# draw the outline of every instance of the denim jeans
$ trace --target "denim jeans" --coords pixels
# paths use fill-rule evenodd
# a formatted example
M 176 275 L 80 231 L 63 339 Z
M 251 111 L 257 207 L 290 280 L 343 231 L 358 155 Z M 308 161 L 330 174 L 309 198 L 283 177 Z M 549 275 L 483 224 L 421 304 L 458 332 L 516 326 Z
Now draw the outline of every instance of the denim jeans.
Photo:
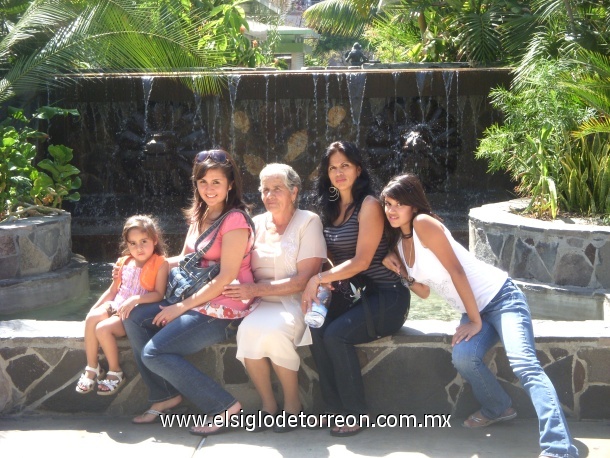
M 367 409 L 360 365 L 354 345 L 376 340 L 377 337 L 370 337 L 367 331 L 366 313 L 361 299 L 348 311 L 334 319 L 328 320 L 319 329 L 311 329 L 313 342 L 311 351 L 318 370 L 321 393 L 328 412 L 347 414 L 367 414 Z M 367 297 L 376 330 L 380 337 L 389 335 L 398 331 L 406 320 L 410 303 L 410 291 L 399 283 L 394 285 L 378 286 L 379 293 L 368 294 Z M 380 307 L 380 296 L 383 296 L 383 311 Z
M 196 368 L 193 364 L 186 360 L 183 356 L 195 353 L 202 349 L 226 340 L 236 328 L 234 320 L 225 320 L 212 317 L 193 311 L 188 311 L 161 328 L 151 323 L 159 310 L 159 306 L 168 304 L 164 302 L 139 305 L 131 311 L 129 318 L 124 321 L 124 326 L 132 348 L 136 362 L 143 380 L 149 390 L 149 399 L 151 403 L 163 401 L 181 394 L 187 398 L 205 414 L 214 414 L 224 411 L 235 403 L 236 399 L 211 378 Z
M 463 378 L 471 384 L 475 396 L 481 405 L 481 414 L 490 419 L 495 419 L 511 406 L 512 401 L 483 361 L 484 357 L 488 350 L 500 340 L 504 345 L 511 368 L 532 400 L 539 419 L 540 443 L 543 454 L 555 457 L 578 457 L 578 451 L 573 444 L 563 411 L 552 383 L 542 368 L 536 356 L 531 316 L 524 294 L 509 278 L 500 291 L 481 312 L 483 326 L 480 332 L 467 341 L 463 341 L 454 346 L 452 358 L 454 365 Z M 469 322 L 468 316 L 464 314 L 460 323 Z

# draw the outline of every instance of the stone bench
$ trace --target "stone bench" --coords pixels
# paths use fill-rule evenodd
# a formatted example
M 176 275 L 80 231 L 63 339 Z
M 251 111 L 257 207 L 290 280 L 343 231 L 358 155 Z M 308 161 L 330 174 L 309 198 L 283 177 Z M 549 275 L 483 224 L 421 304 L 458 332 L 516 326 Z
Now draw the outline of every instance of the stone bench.
M 123 338 L 119 343 L 122 366 L 129 381 L 116 396 L 81 395 L 75 392 L 75 384 L 85 365 L 83 345 L 83 322 L 64 322 L 16 320 L 0 322 L 0 413 L 13 413 L 24 411 L 73 412 L 100 412 L 112 415 L 129 415 L 139 413 L 147 407 L 147 391 L 138 374 L 128 341 Z M 451 338 L 456 322 L 423 321 L 408 321 L 399 334 L 357 347 L 364 376 L 367 399 L 372 413 L 393 413 L 426 414 L 449 413 L 457 417 L 464 417 L 478 408 L 468 384 L 464 383 L 451 364 Z M 561 322 L 535 320 L 536 347 L 543 366 L 554 383 L 567 415 L 579 419 L 610 418 L 610 332 L 610 323 L 606 321 Z M 241 364 L 235 359 L 236 347 L 234 340 L 201 351 L 190 357 L 200 368 L 220 382 L 249 409 L 259 409 L 258 397 Z M 488 353 L 489 364 L 511 397 L 521 417 L 536 416 L 531 403 L 508 365 L 503 347 L 497 346 Z M 302 361 L 299 377 L 302 401 L 307 412 L 322 410 L 315 366 L 308 348 L 299 348 Z

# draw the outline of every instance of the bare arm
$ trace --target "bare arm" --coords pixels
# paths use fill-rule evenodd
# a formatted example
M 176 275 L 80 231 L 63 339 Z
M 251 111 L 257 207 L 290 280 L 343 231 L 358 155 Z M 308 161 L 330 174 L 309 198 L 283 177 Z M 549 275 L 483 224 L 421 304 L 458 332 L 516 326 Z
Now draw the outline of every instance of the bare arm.
M 368 268 L 372 260 L 383 235 L 384 223 L 384 216 L 382 208 L 379 202 L 374 198 L 369 196 L 363 201 L 359 216 L 359 229 L 356 250 L 354 257 L 322 273 L 322 283 L 328 283 L 350 278 Z M 312 300 L 315 300 L 320 280 L 316 274 L 310 278 L 304 291 L 302 298 L 308 309 Z
M 237 299 L 247 299 L 264 296 L 273 295 L 279 296 L 292 294 L 303 291 L 309 279 L 318 273 L 324 260 L 321 258 L 310 258 L 301 260 L 297 264 L 297 272 L 294 276 L 282 279 L 265 282 L 241 284 L 231 284 L 224 287 L 224 295 Z
M 248 243 L 249 235 L 249 230 L 244 228 L 242 229 L 235 229 L 225 233 L 222 240 L 220 264 L 220 272 L 215 278 L 190 297 L 181 302 L 165 307 L 161 310 L 153 320 L 153 324 L 160 325 L 163 321 L 169 322 L 189 310 L 197 306 L 204 304 L 209 301 L 222 294 L 224 286 L 230 283 L 237 278 L 243 257 Z
M 395 252 L 391 251 L 386 255 L 383 261 L 383 265 L 390 270 L 396 273 L 400 277 L 405 279 L 408 278 L 408 273 L 401 260 L 399 256 Z M 418 296 L 423 299 L 427 299 L 430 293 L 430 289 L 427 285 L 414 281 L 412 285 L 408 288 Z
M 127 299 L 121 306 L 118 313 L 122 319 L 126 319 L 129 315 L 132 309 L 139 304 L 144 304 L 156 302 L 163 300 L 167 284 L 169 269 L 168 263 L 166 260 L 160 267 L 157 273 L 154 290 L 140 295 L 134 295 Z
M 412 224 L 423 245 L 431 250 L 448 272 L 455 287 L 465 307 L 470 322 L 463 325 L 458 326 L 452 340 L 452 345 L 456 345 L 462 340 L 468 340 L 479 332 L 482 326 L 482 322 L 473 292 L 465 272 L 454 251 L 440 223 L 435 219 L 428 215 L 418 215 Z

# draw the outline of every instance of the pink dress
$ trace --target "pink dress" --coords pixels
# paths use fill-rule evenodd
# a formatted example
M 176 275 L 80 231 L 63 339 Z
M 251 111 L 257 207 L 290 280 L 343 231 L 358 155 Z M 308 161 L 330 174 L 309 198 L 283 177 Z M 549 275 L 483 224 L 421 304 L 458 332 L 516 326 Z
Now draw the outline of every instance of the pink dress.
M 239 300 L 227 297 L 223 295 L 220 295 L 204 304 L 193 308 L 194 310 L 207 315 L 223 319 L 231 319 L 242 318 L 249 314 L 252 310 L 251 306 L 252 300 Z M 227 216 L 220 226 L 218 235 L 213 244 L 206 253 L 202 262 L 203 266 L 211 265 L 220 261 L 222 242 L 224 234 L 233 230 L 240 229 L 248 229 L 250 234 L 247 246 L 246 253 L 250 250 L 254 242 L 250 227 L 244 217 L 241 213 L 236 212 Z M 249 254 L 242 259 L 237 279 L 232 283 L 254 283 L 251 267 L 251 255 Z M 195 251 L 194 245 L 200 234 L 191 232 L 187 237 L 186 242 L 186 250 L 187 254 Z M 205 248 L 213 236 L 213 233 L 201 242 L 198 248 Z
M 126 300 L 132 296 L 144 294 L 148 292 L 140 283 L 140 276 L 143 268 L 136 267 L 133 263 L 124 266 L 122 270 L 121 283 L 117 294 L 113 300 L 108 302 L 113 313 L 116 314 Z

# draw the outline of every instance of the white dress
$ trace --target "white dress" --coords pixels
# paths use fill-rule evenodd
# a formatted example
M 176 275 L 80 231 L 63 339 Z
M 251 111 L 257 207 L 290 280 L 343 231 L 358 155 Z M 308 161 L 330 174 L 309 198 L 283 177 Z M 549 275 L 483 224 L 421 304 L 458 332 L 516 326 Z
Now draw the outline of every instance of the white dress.
M 237 358 L 244 364 L 244 358 L 257 359 L 268 357 L 275 364 L 297 372 L 300 364 L 300 359 L 295 347 L 311 344 L 311 334 L 304 322 L 300 304 L 301 292 L 295 294 L 280 296 L 264 296 L 256 309 L 245 318 L 239 326 L 237 336 Z M 302 260 L 315 257 L 326 259 L 326 247 L 320 219 L 316 214 L 303 210 L 296 210 L 284 233 L 279 235 L 266 230 L 271 217 L 269 212 L 255 217 L 256 238 L 252 258 L 252 270 L 256 282 L 268 282 L 294 276 L 297 272 L 297 263 Z

